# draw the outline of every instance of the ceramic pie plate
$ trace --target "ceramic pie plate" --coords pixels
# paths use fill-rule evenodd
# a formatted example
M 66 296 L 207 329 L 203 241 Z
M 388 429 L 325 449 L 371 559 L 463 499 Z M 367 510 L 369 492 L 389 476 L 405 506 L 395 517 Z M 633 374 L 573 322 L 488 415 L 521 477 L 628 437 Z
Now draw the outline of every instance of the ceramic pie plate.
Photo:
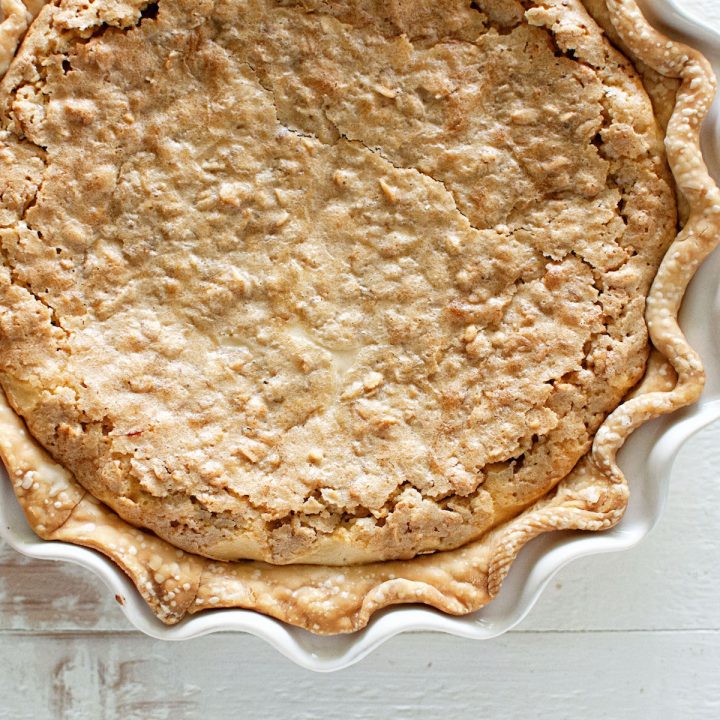
M 701 354 L 707 373 L 707 383 L 701 400 L 690 408 L 645 425 L 631 436 L 619 456 L 619 465 L 630 482 L 631 492 L 628 508 L 621 522 L 610 530 L 600 533 L 553 532 L 535 539 L 520 553 L 495 600 L 483 609 L 462 617 L 453 617 L 424 606 L 395 606 L 377 613 L 363 630 L 347 635 L 317 636 L 250 610 L 222 609 L 187 617 L 176 625 L 166 626 L 156 618 L 120 568 L 96 551 L 65 543 L 43 541 L 29 528 L 4 470 L 0 467 L 0 534 L 15 550 L 34 558 L 64 561 L 83 566 L 100 577 L 111 592 L 125 599 L 121 608 L 133 626 L 152 637 L 168 640 L 182 640 L 222 631 L 245 631 L 265 640 L 295 663 L 312 670 L 331 671 L 352 665 L 397 633 L 409 631 L 438 631 L 472 639 L 490 639 L 508 631 L 526 616 L 553 575 L 572 560 L 591 554 L 629 549 L 647 535 L 659 519 L 667 493 L 673 462 L 687 438 L 720 416 L 720 341 L 711 330 L 720 318 L 720 296 L 716 279 L 720 274 L 720 252 L 716 252 L 706 260 L 688 289 L 680 316 L 681 326 L 692 346 Z M 720 35 L 691 18 L 681 7 L 681 0 L 646 0 L 642 5 L 649 19 L 667 34 L 700 49 L 709 59 L 720 76 Z M 717 99 L 703 127 L 703 151 L 713 176 L 720 177 L 720 103 Z

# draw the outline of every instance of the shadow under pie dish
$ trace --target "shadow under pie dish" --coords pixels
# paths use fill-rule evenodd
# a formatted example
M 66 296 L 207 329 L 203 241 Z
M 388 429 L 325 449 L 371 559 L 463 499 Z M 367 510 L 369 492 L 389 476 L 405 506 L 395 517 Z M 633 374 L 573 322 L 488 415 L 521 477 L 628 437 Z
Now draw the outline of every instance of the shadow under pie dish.
M 319 633 L 348 632 L 363 626 L 374 611 L 392 603 L 424 602 L 456 615 L 490 602 L 519 549 L 533 536 L 552 529 L 602 530 L 621 519 L 628 487 L 613 458 L 626 436 L 645 420 L 694 401 L 702 388 L 702 367 L 676 325 L 685 284 L 717 240 L 720 199 L 701 162 L 697 134 L 713 92 L 712 72 L 698 53 L 654 33 L 630 2 L 518 3 L 257 2 L 49 4 L 32 23 L 0 86 L 0 240 L 4 262 L 0 291 L 0 379 L 8 402 L 3 411 L 2 454 L 29 522 L 40 536 L 95 547 L 123 567 L 163 622 L 211 607 L 248 607 Z

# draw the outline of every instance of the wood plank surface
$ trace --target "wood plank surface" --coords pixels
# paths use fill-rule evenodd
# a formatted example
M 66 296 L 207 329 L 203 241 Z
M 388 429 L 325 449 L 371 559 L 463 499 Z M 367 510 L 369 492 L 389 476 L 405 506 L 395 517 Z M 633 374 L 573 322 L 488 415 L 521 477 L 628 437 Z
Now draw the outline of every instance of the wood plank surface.
M 273 719 L 438 720 L 497 718 L 547 720 L 562 718 L 629 720 L 716 720 L 720 715 L 720 698 L 717 692 L 717 670 L 720 665 L 719 632 L 620 632 L 515 633 L 486 645 L 437 635 L 431 644 L 424 634 L 405 635 L 392 640 L 365 662 L 341 672 L 322 676 L 302 669 L 281 658 L 263 642 L 249 636 L 224 634 L 171 645 L 130 635 L 93 635 L 15 636 L 12 645 L 12 661 L 5 666 L 2 679 L 3 701 L 8 702 L 7 690 L 13 688 L 12 699 L 0 709 L 2 720 L 37 720 L 43 718 L 150 720 L 186 720 L 205 718 Z

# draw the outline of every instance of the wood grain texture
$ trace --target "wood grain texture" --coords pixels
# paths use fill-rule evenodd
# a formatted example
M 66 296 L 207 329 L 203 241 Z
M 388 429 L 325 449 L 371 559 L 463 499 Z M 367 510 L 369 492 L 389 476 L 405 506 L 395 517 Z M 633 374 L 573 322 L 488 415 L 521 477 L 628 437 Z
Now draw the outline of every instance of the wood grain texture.
M 438 635 L 419 634 L 397 637 L 355 667 L 326 677 L 297 668 L 262 642 L 246 635 L 224 634 L 176 644 L 158 642 L 135 633 L 102 583 L 85 570 L 64 564 L 27 560 L 0 543 L 0 720 L 97 720 L 102 717 L 129 720 L 179 720 L 227 717 L 256 718 L 391 718 L 401 720 L 501 718 L 658 719 L 694 718 L 716 720 L 720 715 L 720 422 L 700 433 L 686 445 L 677 461 L 665 515 L 651 537 L 627 553 L 586 558 L 562 570 L 525 621 L 513 632 L 490 642 L 474 642 Z M 684 5 L 720 29 L 720 0 L 684 0 Z
M 715 720 L 720 714 L 716 670 L 720 663 L 718 632 L 675 633 L 655 631 L 643 633 L 526 633 L 509 635 L 487 645 L 438 636 L 429 648 L 428 637 L 421 634 L 400 636 L 376 652 L 371 660 L 332 675 L 315 675 L 279 658 L 266 644 L 249 636 L 219 635 L 172 645 L 133 636 L 15 636 L 12 641 L 12 663 L 3 671 L 3 689 L 15 688 L 10 706 L 4 693 L 0 718 L 9 720 L 121 718 L 125 720 L 189 720 L 197 718 L 331 718 L 417 720 L 496 717 L 553 720 L 558 718 L 673 719 Z

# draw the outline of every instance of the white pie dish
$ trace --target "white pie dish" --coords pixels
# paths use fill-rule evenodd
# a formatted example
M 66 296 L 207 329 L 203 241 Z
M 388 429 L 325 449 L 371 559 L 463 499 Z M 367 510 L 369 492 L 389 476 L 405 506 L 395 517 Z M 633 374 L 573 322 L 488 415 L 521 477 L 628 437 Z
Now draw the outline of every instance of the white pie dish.
M 119 568 L 95 552 L 68 544 L 42 541 L 27 526 L 8 482 L 2 483 L 2 501 L 0 505 L 0 530 L 12 546 L 29 556 L 70 561 L 88 567 L 102 577 L 111 590 L 125 598 L 125 613 L 133 624 L 145 633 L 164 639 L 184 639 L 216 631 L 243 630 L 266 639 L 286 656 L 306 667 L 318 670 L 338 669 L 355 662 L 386 639 L 404 630 L 439 630 L 471 638 L 489 638 L 506 631 L 525 616 L 553 574 L 572 559 L 585 555 L 630 547 L 646 535 L 658 519 L 665 496 L 673 457 L 693 432 L 720 415 L 720 350 L 707 330 L 709 309 L 718 310 L 714 277 L 720 258 L 717 254 L 707 262 L 691 286 L 680 320 L 693 346 L 700 350 L 710 378 L 702 401 L 692 409 L 646 426 L 634 435 L 621 456 L 621 466 L 631 483 L 632 492 L 629 508 L 623 521 L 613 530 L 597 535 L 551 534 L 533 542 L 519 557 L 498 598 L 488 607 L 464 618 L 453 618 L 427 608 L 396 607 L 378 614 L 366 629 L 348 636 L 317 637 L 248 610 L 223 610 L 201 613 L 169 628 L 156 620 Z M 720 40 L 690 21 L 670 0 L 655 0 L 650 8 L 666 30 L 696 45 L 717 62 Z M 720 160 L 718 141 L 718 104 L 705 126 L 705 153 L 717 177 Z

